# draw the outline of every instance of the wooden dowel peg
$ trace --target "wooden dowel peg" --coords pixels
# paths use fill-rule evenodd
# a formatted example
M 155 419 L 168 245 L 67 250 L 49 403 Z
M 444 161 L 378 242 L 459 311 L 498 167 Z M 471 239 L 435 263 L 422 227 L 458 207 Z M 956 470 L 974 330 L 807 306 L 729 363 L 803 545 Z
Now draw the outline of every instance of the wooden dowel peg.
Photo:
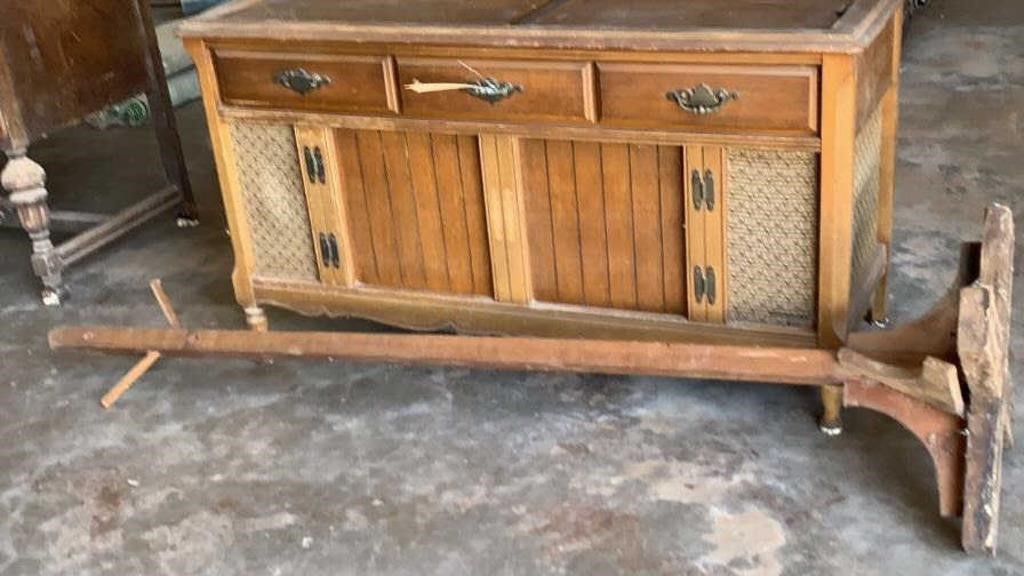
M 108 409 L 112 407 L 122 395 L 130 389 L 161 357 L 161 353 L 156 351 L 150 351 L 110 389 L 102 398 L 100 403 L 104 408 Z
M 145 375 L 162 356 L 159 351 L 149 350 L 144 357 L 133 366 L 101 399 L 101 405 L 107 409 L 111 408 L 118 400 L 125 393 L 144 375 Z M 160 279 L 153 279 L 150 283 L 150 288 L 168 324 L 173 328 L 180 328 L 181 324 L 169 297 L 164 290 Z

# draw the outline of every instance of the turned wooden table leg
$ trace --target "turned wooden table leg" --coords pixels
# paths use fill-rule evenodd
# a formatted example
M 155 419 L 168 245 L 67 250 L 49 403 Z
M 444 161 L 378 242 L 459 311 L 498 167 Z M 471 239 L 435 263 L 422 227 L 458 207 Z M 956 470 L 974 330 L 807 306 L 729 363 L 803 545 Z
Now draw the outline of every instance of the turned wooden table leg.
M 22 226 L 32 241 L 32 264 L 35 274 L 40 278 L 43 285 L 42 300 L 47 306 L 57 306 L 61 304 L 62 292 L 61 286 L 63 263 L 50 238 L 50 211 L 47 203 L 48 195 L 45 185 L 46 176 L 43 168 L 37 163 L 27 157 L 25 150 L 15 150 L 7 154 L 9 161 L 0 177 L 3 187 L 9 194 L 9 199 L 17 213 Z

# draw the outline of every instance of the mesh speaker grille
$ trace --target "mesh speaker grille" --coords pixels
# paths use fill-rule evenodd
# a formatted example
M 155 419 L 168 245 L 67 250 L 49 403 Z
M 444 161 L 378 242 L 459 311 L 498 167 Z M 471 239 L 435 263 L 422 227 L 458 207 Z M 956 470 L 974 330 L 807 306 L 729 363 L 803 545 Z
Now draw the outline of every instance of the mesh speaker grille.
M 882 131 L 882 115 L 880 106 L 861 130 L 855 142 L 855 180 L 852 269 L 852 285 L 856 285 L 856 280 L 867 274 L 877 242 L 877 229 Z
M 816 154 L 812 153 L 741 149 L 729 149 L 727 162 L 728 194 L 728 313 L 730 322 L 746 322 L 811 328 L 815 323 L 818 247 L 818 162 Z
M 310 222 L 300 164 L 298 160 L 294 132 L 290 126 L 249 123 L 234 123 L 230 130 L 234 146 L 240 185 L 245 202 L 245 212 L 250 231 L 255 261 L 254 275 L 259 278 L 310 281 L 317 281 L 316 257 L 312 243 Z

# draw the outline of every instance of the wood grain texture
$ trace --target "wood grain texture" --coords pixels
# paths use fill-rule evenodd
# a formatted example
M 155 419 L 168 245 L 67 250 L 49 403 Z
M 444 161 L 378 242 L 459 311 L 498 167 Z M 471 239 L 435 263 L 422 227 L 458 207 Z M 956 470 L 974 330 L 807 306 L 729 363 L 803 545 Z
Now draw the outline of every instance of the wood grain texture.
M 73 0 L 56 0 L 45 2 L 5 2 L 0 5 L 0 60 L 4 61 L 0 77 L 0 105 L 9 141 L 17 147 L 25 147 L 33 140 L 107 106 L 147 90 L 147 39 L 142 30 L 141 14 L 134 5 L 134 0 L 95 0 L 88 2 Z
M 495 292 L 495 298 L 500 301 L 526 304 L 532 299 L 533 293 L 529 275 L 529 263 L 526 245 L 524 211 L 522 200 L 519 143 L 514 137 L 483 134 L 479 138 L 485 202 L 487 217 L 487 229 L 489 233 Z
M 260 108 L 288 108 L 305 111 L 375 114 L 390 114 L 398 111 L 388 96 L 388 83 L 394 83 L 389 58 L 382 56 L 336 55 L 329 54 L 243 51 L 226 49 L 214 52 L 214 60 L 223 103 Z M 277 75 L 290 70 L 303 70 L 329 78 L 331 82 L 303 95 L 282 85 L 277 81 Z
M 1001 501 L 1003 453 L 1007 443 L 1011 440 L 1013 385 L 1009 367 L 1010 357 L 1010 335 L 1014 268 L 1015 234 L 1013 215 L 1006 206 L 994 205 L 987 210 L 980 259 L 978 281 L 961 291 L 958 325 L 957 351 L 970 393 L 964 516 L 962 544 L 968 552 L 995 554 L 997 549 Z
M 815 134 L 818 128 L 818 73 L 816 68 L 789 66 L 672 65 L 610 63 L 598 65 L 601 82 L 601 122 L 608 126 L 681 127 L 707 131 L 736 130 L 758 130 L 804 134 Z M 715 90 L 725 89 L 738 95 L 736 99 L 726 103 L 716 112 L 703 115 L 691 114 L 666 97 L 667 92 L 694 88 L 704 83 Z
M 498 102 L 492 103 L 475 97 L 461 90 L 427 93 L 417 93 L 407 89 L 402 92 L 404 114 L 412 117 L 483 120 L 502 119 L 518 121 L 580 123 L 588 121 L 585 103 L 585 77 L 589 72 L 589 64 L 584 62 L 542 62 L 523 60 L 473 60 L 398 58 L 399 81 L 403 87 L 415 81 L 427 83 L 465 83 L 479 80 L 481 76 L 516 85 L 522 89 Z
M 683 241 L 679 148 L 671 147 L 534 140 L 521 141 L 525 201 L 534 295 L 540 301 L 608 308 L 680 314 L 683 309 L 682 253 Z
M 473 139 L 443 134 L 337 130 L 337 169 L 341 176 L 341 190 L 353 251 L 353 263 L 357 280 L 368 285 L 459 294 L 491 295 L 490 269 L 477 150 Z
M 244 308 L 255 306 L 256 302 L 252 281 L 254 266 L 253 244 L 247 223 L 244 198 L 239 182 L 236 157 L 228 123 L 218 114 L 217 107 L 220 97 L 211 52 L 203 42 L 197 40 L 185 41 L 185 45 L 197 67 L 197 72 L 202 90 L 204 111 L 217 171 L 218 180 L 229 230 L 234 257 L 232 280 L 236 301 Z
M 854 160 L 856 129 L 856 79 L 854 58 L 840 55 L 830 55 L 825 58 L 823 69 L 822 148 L 820 178 L 820 237 L 829 240 L 820 242 L 818 327 L 820 344 L 824 347 L 837 348 L 846 340 L 848 324 L 853 240 L 852 235 L 853 215 Z
M 350 290 L 275 280 L 255 280 L 255 288 L 258 301 L 308 315 L 353 316 L 414 330 L 455 329 L 463 333 L 476 334 L 527 335 L 558 337 L 585 337 L 596 339 L 622 339 L 652 341 L 670 341 L 796 347 L 813 347 L 816 341 L 815 334 L 805 329 L 759 325 L 731 326 L 691 322 L 681 316 L 666 314 L 581 307 L 572 305 L 535 302 L 529 306 L 498 302 L 486 297 L 467 297 L 366 286 Z
M 419 363 L 500 369 L 644 375 L 812 385 L 834 382 L 835 359 L 832 353 L 820 350 L 657 342 L 597 341 L 582 339 L 555 339 L 403 334 L 370 334 L 335 332 L 296 332 L 276 331 L 259 333 L 237 330 L 130 329 L 98 326 L 58 328 L 49 334 L 49 343 L 53 349 L 88 349 L 112 352 L 132 352 L 151 349 L 169 355 L 256 357 L 331 358 L 353 361 Z
M 353 41 L 443 44 L 457 37 L 463 45 L 525 46 L 563 49 L 587 47 L 609 49 L 643 46 L 647 50 L 710 50 L 780 52 L 817 51 L 848 54 L 863 49 L 902 0 L 838 0 L 771 3 L 760 0 L 738 0 L 723 11 L 719 2 L 708 0 L 683 4 L 658 0 L 632 4 L 629 11 L 618 10 L 615 3 L 568 2 L 533 19 L 528 14 L 539 5 L 531 2 L 457 3 L 447 0 L 417 3 L 417 10 L 410 10 L 407 3 L 363 0 L 341 4 L 323 0 L 292 2 L 269 0 L 265 2 L 245 3 L 190 20 L 183 30 L 183 34 L 225 38 L 271 37 L 310 40 L 348 39 Z M 562 10 L 594 25 L 589 27 L 566 23 Z
M 888 280 L 892 255 L 892 240 L 896 186 L 896 150 L 898 141 L 900 65 L 902 53 L 902 33 L 895 33 L 892 38 L 891 63 L 889 67 L 891 75 L 890 85 L 882 100 L 882 138 L 880 158 L 880 172 L 877 225 L 877 237 L 879 242 L 887 247 L 887 257 L 881 278 L 874 294 L 871 314 L 874 319 L 885 320 L 887 316 Z M 903 29 L 903 13 L 900 9 L 894 16 L 893 29 L 899 31 Z

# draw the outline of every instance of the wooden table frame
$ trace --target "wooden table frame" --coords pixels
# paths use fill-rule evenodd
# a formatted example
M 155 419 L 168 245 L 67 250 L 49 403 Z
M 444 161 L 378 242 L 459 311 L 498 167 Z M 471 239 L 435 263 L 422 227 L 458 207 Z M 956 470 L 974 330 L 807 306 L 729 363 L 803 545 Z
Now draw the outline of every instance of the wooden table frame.
M 925 446 L 935 466 L 941 516 L 963 515 L 962 546 L 970 553 L 996 552 L 1000 502 L 1002 451 L 1012 439 L 1012 383 L 1009 376 L 1008 353 L 1015 236 L 1012 212 L 996 204 L 987 211 L 982 242 L 963 245 L 960 271 L 950 291 L 921 318 L 887 330 L 855 332 L 838 352 L 817 348 L 777 348 L 742 345 L 509 337 L 218 330 L 191 331 L 181 328 L 158 282 L 153 289 L 172 329 L 94 327 L 65 327 L 50 332 L 49 341 L 53 349 L 87 349 L 115 353 L 146 353 L 146 357 L 103 399 L 107 408 L 162 355 L 315 358 L 361 361 L 438 364 L 480 368 L 647 375 L 818 386 L 838 390 L 844 406 L 866 408 L 890 416 L 914 434 Z
M 32 241 L 32 267 L 42 284 L 42 300 L 46 305 L 59 306 L 65 293 L 62 276 L 64 269 L 79 261 L 166 211 L 177 209 L 178 225 L 182 227 L 197 225 L 198 218 L 153 22 L 148 0 L 130 0 L 138 28 L 124 33 L 137 34 L 144 39 L 145 54 L 146 90 L 167 185 L 113 215 L 68 211 L 51 211 L 48 204 L 49 194 L 45 187 L 46 173 L 41 166 L 28 157 L 27 150 L 31 140 L 39 137 L 37 130 L 23 124 L 16 114 L 0 119 L 0 141 L 9 160 L 2 173 L 2 186 L 10 194 L 8 199 L 0 198 L 0 221 L 4 212 L 17 213 L 20 224 Z M 9 98 L 14 102 L 14 87 L 5 69 L 0 65 L 0 98 Z M 50 238 L 51 228 L 59 228 L 77 232 L 74 236 L 55 246 Z M 128 97 L 133 94 L 127 93 L 119 96 Z

